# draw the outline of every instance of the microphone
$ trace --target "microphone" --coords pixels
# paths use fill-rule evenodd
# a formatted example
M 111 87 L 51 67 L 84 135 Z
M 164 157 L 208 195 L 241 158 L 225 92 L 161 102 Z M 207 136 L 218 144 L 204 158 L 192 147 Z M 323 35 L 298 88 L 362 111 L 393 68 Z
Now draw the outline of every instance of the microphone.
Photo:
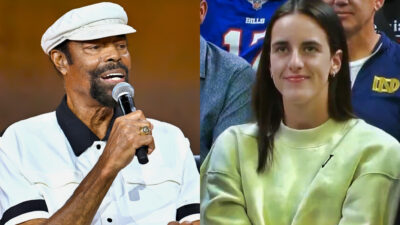
M 118 102 L 124 115 L 128 114 L 131 112 L 136 111 L 135 105 L 133 99 L 134 94 L 134 90 L 133 88 L 129 83 L 125 82 L 121 82 L 116 85 L 113 89 L 112 94 L 113 99 Z M 136 153 L 135 154 L 137 157 L 140 164 L 145 164 L 149 161 L 147 156 L 148 150 L 148 146 L 141 146 L 140 148 L 136 149 Z

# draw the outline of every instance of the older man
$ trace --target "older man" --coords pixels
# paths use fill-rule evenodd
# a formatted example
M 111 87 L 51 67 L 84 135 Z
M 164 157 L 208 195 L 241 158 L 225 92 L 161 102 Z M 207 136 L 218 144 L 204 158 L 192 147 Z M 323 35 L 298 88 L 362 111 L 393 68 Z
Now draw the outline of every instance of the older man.
M 155 120 L 147 119 L 141 111 L 136 111 L 123 116 L 110 94 L 117 83 L 128 81 L 131 67 L 130 56 L 125 35 L 136 31 L 127 24 L 127 15 L 121 6 L 111 3 L 99 3 L 69 11 L 54 23 L 45 33 L 42 38 L 42 47 L 64 80 L 66 94 L 56 111 L 40 115 L 14 124 L 7 129 L 0 142 L 0 224 L 21 224 L 25 225 L 48 224 L 199 224 L 199 177 L 188 142 L 180 130 L 172 125 Z M 149 154 L 149 163 L 141 166 L 135 156 L 136 149 L 142 146 L 148 146 Z
M 400 55 L 400 45 L 391 40 L 382 32 L 376 32 L 374 28 L 374 14 L 384 5 L 384 0 L 323 0 L 331 5 L 337 13 L 342 22 L 346 35 L 349 52 L 352 88 L 352 101 L 355 114 L 367 122 L 384 130 L 393 136 L 400 141 Z

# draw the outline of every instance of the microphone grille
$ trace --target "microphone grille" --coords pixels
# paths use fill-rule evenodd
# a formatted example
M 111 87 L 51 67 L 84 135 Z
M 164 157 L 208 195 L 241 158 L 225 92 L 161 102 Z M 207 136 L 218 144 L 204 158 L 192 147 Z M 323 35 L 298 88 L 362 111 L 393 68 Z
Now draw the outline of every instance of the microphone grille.
M 125 82 L 120 82 L 114 87 L 112 92 L 112 96 L 115 101 L 118 101 L 119 96 L 124 95 L 122 94 L 127 94 L 131 96 L 133 99 L 134 95 L 134 89 L 129 83 Z

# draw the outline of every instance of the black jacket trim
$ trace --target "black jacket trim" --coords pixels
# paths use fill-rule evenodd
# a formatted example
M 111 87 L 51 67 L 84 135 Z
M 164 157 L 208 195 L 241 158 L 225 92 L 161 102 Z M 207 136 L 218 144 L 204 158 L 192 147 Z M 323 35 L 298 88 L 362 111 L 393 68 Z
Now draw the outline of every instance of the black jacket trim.
M 183 218 L 187 216 L 195 214 L 199 214 L 200 212 L 200 204 L 188 204 L 190 205 L 185 205 L 177 209 L 176 220 L 177 221 L 179 221 Z
M 29 212 L 38 211 L 43 211 L 48 212 L 48 209 L 45 200 L 30 200 L 18 204 L 8 209 L 4 212 L 3 216 L 0 221 L 0 225 L 4 225 L 6 223 L 10 220 L 18 216 Z

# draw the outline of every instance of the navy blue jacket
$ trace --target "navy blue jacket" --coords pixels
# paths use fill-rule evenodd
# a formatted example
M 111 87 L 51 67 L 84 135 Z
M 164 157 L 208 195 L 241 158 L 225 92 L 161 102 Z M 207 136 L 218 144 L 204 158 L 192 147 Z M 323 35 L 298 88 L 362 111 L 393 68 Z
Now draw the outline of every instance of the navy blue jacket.
M 380 47 L 374 55 L 366 61 L 360 70 L 356 78 L 352 91 L 352 102 L 355 114 L 359 117 L 363 119 L 368 123 L 382 129 L 393 136 L 400 141 L 400 87 L 400 45 L 390 40 L 384 33 L 380 33 L 381 37 L 375 48 Z

